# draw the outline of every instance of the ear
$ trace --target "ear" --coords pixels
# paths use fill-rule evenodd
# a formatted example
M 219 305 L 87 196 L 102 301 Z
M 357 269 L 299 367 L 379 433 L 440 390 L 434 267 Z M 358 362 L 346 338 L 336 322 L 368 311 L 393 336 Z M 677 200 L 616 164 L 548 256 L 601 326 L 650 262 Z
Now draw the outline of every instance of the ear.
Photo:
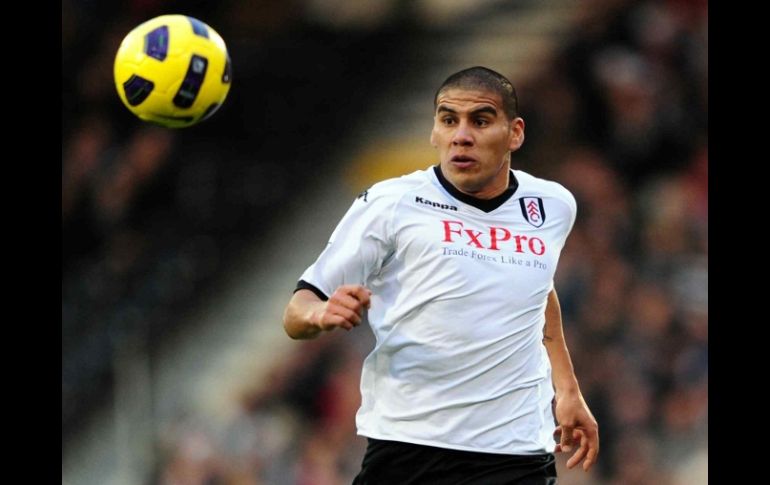
M 511 134 L 509 146 L 509 151 L 515 151 L 519 149 L 522 145 L 524 141 L 525 137 L 525 124 L 523 119 L 517 116 L 511 123 Z
M 430 140 L 430 144 L 435 148 L 437 148 L 437 143 L 435 139 L 435 129 L 432 129 L 431 131 Z

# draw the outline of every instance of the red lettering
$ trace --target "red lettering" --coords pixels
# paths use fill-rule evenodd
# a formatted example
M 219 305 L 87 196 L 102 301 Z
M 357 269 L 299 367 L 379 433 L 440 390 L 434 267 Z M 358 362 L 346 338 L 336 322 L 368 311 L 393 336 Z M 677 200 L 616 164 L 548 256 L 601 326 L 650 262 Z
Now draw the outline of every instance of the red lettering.
M 483 245 L 480 239 L 482 234 L 487 235 L 484 232 L 471 229 L 465 229 L 463 222 L 451 220 L 442 220 L 444 231 L 444 237 L 443 242 L 454 243 L 453 234 L 460 237 L 462 239 L 469 238 L 467 245 L 481 249 L 500 250 L 499 243 L 511 240 L 514 244 L 514 251 L 517 253 L 522 253 L 528 252 L 541 257 L 546 252 L 546 246 L 543 240 L 538 237 L 530 237 L 523 235 L 513 235 L 509 229 L 502 227 L 489 226 L 490 245 L 488 248 Z
M 444 227 L 445 238 L 444 238 L 443 242 L 453 242 L 451 238 L 451 233 L 455 233 L 462 236 L 460 229 L 455 230 L 451 229 L 450 224 L 459 224 L 460 227 L 463 227 L 463 223 L 458 221 L 442 220 Z
M 494 227 L 490 227 L 491 245 L 489 249 L 496 250 L 500 250 L 497 246 L 497 241 L 505 241 L 510 239 L 511 234 L 508 230 L 504 228 Z M 503 232 L 503 238 L 498 240 L 497 233 L 498 230 Z
M 524 252 L 522 248 L 522 241 L 528 239 L 527 236 L 519 235 L 515 235 L 517 236 L 514 236 L 516 246 L 516 250 L 514 250 L 518 253 L 522 253 Z
M 469 245 L 473 244 L 478 248 L 484 248 L 484 247 L 480 242 L 477 237 L 483 233 L 479 230 L 474 236 L 474 231 L 466 229 L 465 231 L 469 236 L 472 240 L 467 244 Z
M 528 245 L 531 252 L 538 256 L 544 254 L 545 250 L 545 246 L 544 242 L 540 239 L 536 237 L 532 237 L 529 241 Z M 535 248 L 536 241 L 538 245 L 538 249 Z

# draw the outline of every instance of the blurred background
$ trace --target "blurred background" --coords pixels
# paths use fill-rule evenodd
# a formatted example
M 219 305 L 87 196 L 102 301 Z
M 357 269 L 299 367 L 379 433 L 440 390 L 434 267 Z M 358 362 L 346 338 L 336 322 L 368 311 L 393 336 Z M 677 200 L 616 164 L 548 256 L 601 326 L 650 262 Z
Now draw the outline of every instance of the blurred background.
M 560 484 L 707 484 L 708 428 L 708 75 L 708 8 L 706 0 L 398 0 L 128 1 L 62 0 L 62 484 L 336 485 L 350 482 L 360 466 L 366 441 L 355 434 L 359 371 L 374 339 L 367 328 L 329 334 L 310 342 L 292 342 L 283 332 L 280 316 L 300 274 L 318 256 L 334 226 L 358 194 L 374 182 L 435 164 L 436 156 L 429 144 L 434 90 L 451 72 L 481 64 L 507 75 L 516 85 L 527 133 L 526 144 L 513 156 L 513 167 L 563 183 L 578 199 L 578 219 L 562 255 L 556 283 L 562 305 L 566 336 L 583 392 L 601 427 L 601 458 L 590 473 L 565 469 L 566 456 L 558 456 Z M 191 128 L 175 131 L 141 123 L 120 103 L 112 79 L 112 62 L 121 39 L 140 22 L 167 13 L 187 14 L 205 21 L 224 37 L 232 59 L 233 85 L 225 104 L 211 119 Z

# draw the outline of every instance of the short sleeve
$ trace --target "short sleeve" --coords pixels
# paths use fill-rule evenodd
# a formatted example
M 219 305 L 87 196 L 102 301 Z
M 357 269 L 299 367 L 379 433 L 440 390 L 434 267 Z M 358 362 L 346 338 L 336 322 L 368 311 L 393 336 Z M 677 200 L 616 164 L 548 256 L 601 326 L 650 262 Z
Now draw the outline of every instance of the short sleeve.
M 559 235 L 557 240 L 559 251 L 563 248 L 573 228 L 576 221 L 577 211 L 577 205 L 576 200 L 572 193 L 560 184 L 554 183 L 555 190 L 554 194 L 561 204 L 558 204 L 556 218 L 559 225 Z
M 570 219 L 569 224 L 565 235 L 565 239 L 571 232 L 574 226 L 576 220 L 577 212 L 577 205 L 576 200 L 572 193 L 565 189 L 566 195 L 567 195 L 566 200 L 568 207 L 569 205 Z
M 373 188 L 360 195 L 340 221 L 333 232 L 325 248 L 314 263 L 303 273 L 300 280 L 318 289 L 328 297 L 342 284 L 365 284 L 370 277 L 378 273 L 384 262 L 393 250 L 392 218 L 395 201 L 393 195 L 379 194 Z

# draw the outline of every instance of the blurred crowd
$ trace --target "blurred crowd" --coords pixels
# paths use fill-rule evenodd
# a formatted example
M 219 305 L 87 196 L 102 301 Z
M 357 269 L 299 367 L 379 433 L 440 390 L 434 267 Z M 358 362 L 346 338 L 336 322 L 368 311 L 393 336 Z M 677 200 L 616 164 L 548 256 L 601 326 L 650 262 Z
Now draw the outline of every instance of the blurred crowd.
M 512 164 L 536 175 L 557 180 L 573 192 L 578 202 L 578 219 L 562 255 L 556 281 L 564 315 L 565 334 L 584 394 L 600 425 L 602 452 L 593 472 L 565 471 L 563 456 L 558 459 L 564 483 L 611 485 L 677 485 L 707 483 L 708 415 L 708 281 L 707 2 L 699 0 L 594 0 L 585 2 L 575 29 L 541 76 L 517 86 L 528 138 Z M 165 323 L 195 295 L 203 294 L 227 260 L 234 260 L 259 231 L 271 227 L 265 211 L 281 218 L 280 199 L 287 190 L 308 183 L 306 165 L 315 141 L 283 153 L 260 133 L 262 163 L 242 163 L 239 157 L 253 158 L 254 134 L 271 129 L 266 122 L 242 114 L 243 126 L 218 124 L 219 113 L 206 129 L 181 133 L 128 123 L 114 93 L 95 82 L 85 90 L 80 80 L 109 76 L 113 52 L 127 28 L 92 31 L 105 48 L 89 57 L 74 80 L 64 80 L 64 89 L 78 102 L 65 103 L 62 198 L 64 268 L 62 286 L 62 429 L 77 425 L 78 401 L 109 381 L 111 348 L 126 332 L 139 331 L 158 336 L 170 331 Z M 186 416 L 163 426 L 152 484 L 335 485 L 351 482 L 366 448 L 354 425 L 361 363 L 373 343 L 370 332 L 361 328 L 296 344 L 296 353 L 277 363 L 262 387 L 242 394 L 239 414 L 224 428 Z M 274 136 L 281 104 L 321 103 L 306 94 L 294 62 L 282 64 L 276 54 L 269 60 L 282 66 L 283 76 L 259 73 Z M 308 38 L 304 69 L 318 55 L 354 55 L 355 48 L 319 50 L 320 32 Z M 260 46 L 285 45 L 288 34 L 261 37 Z M 151 12 L 154 1 L 135 1 L 136 16 Z M 226 132 L 229 146 L 210 142 Z M 227 100 L 232 111 L 248 101 Z M 263 48 L 258 62 L 265 62 L 271 49 Z M 342 70 L 349 59 L 338 58 L 335 67 Z
M 254 4 L 235 0 L 223 3 L 132 0 L 118 9 L 112 4 L 82 0 L 64 0 L 62 11 L 62 244 L 62 427 L 65 440 L 81 429 L 93 410 L 111 400 L 116 354 L 126 340 L 145 342 L 150 353 L 181 331 L 214 286 L 238 264 L 239 258 L 301 202 L 305 187 L 331 162 L 328 133 L 341 133 L 361 113 L 362 98 L 378 87 L 402 45 L 397 32 L 357 31 L 330 32 L 318 19 L 308 16 L 301 2 L 265 1 Z M 112 76 L 114 55 L 122 38 L 140 22 L 172 11 L 202 19 L 227 36 L 226 41 L 233 63 L 234 86 L 218 114 L 200 125 L 182 130 L 171 130 L 140 122 L 119 102 Z

